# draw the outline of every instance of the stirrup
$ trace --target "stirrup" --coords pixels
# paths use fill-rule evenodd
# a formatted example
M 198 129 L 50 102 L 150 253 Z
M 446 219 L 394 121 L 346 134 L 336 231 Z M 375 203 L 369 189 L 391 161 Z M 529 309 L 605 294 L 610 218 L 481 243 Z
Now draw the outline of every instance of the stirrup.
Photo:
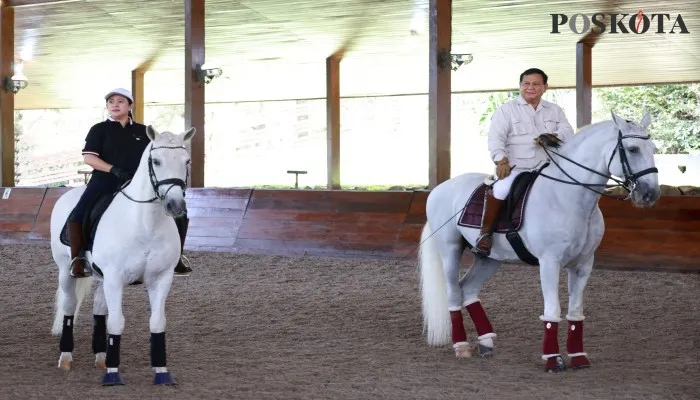
M 70 276 L 76 278 L 91 277 L 93 273 L 93 271 L 89 261 L 86 257 L 82 256 L 77 256 L 71 260 L 71 262 L 69 266 L 70 268 Z M 83 272 L 84 276 L 80 276 L 74 275 L 72 271 L 74 263 L 79 260 L 84 260 L 84 265 Z
M 474 246 L 472 248 L 472 252 L 477 254 L 480 255 L 488 257 L 490 254 L 491 249 L 490 249 L 486 252 L 478 248 L 479 243 L 486 237 L 490 237 L 493 242 L 493 238 L 492 233 L 483 233 L 478 236 Z

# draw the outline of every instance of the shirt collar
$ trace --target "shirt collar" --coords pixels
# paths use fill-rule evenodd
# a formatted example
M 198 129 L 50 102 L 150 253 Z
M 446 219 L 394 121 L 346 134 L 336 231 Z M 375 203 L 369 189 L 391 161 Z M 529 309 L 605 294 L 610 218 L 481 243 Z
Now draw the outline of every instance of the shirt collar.
M 128 124 L 131 125 L 133 124 L 133 119 L 132 121 L 131 117 L 128 117 Z M 114 122 L 118 122 L 119 121 L 114 120 L 110 115 L 107 119 L 110 121 Z
M 521 94 L 517 96 L 516 103 L 519 105 L 529 105 L 524 99 Z M 543 107 L 548 108 L 551 104 L 547 101 L 541 98 L 537 108 Z

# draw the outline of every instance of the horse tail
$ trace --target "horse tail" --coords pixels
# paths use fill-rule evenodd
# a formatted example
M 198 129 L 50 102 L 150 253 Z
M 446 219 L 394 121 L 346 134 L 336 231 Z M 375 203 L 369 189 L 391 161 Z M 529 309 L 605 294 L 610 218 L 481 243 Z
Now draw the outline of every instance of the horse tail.
M 435 346 L 451 343 L 451 320 L 448 307 L 446 283 L 441 259 L 433 240 L 428 239 L 432 232 L 427 222 L 422 230 L 419 254 L 419 264 L 421 283 L 423 322 L 423 328 L 428 344 Z
M 55 298 L 54 317 L 52 328 L 52 335 L 61 335 L 63 326 L 63 324 L 65 296 L 60 286 L 57 289 Z M 91 288 L 92 282 L 92 278 L 82 278 L 80 279 L 76 279 L 76 289 L 75 287 L 77 303 L 74 315 L 73 323 L 74 327 L 82 303 L 85 297 Z

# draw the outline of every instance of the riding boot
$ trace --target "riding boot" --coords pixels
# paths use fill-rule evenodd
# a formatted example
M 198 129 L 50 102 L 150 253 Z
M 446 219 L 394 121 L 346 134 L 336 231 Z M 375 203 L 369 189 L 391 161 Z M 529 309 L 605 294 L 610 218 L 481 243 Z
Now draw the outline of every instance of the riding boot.
M 186 259 L 182 253 L 184 250 L 184 245 L 188 227 L 189 223 L 189 218 L 185 214 L 185 216 L 175 219 L 179 234 L 181 243 L 181 255 L 178 263 L 175 268 L 175 274 L 180 275 L 189 275 L 192 271 L 189 265 L 186 265 L 183 261 L 183 257 L 186 261 Z
M 488 189 L 485 199 L 485 209 L 482 220 L 482 225 L 480 235 L 474 248 L 475 252 L 484 256 L 489 256 L 492 245 L 492 234 L 495 228 L 495 224 L 503 204 L 505 200 L 498 199 L 494 197 L 492 191 Z
M 72 277 L 79 278 L 84 278 L 92 275 L 92 270 L 87 259 L 85 258 L 84 251 L 85 253 L 82 229 L 82 222 L 68 221 L 69 237 L 71 252 L 71 269 L 70 273 Z

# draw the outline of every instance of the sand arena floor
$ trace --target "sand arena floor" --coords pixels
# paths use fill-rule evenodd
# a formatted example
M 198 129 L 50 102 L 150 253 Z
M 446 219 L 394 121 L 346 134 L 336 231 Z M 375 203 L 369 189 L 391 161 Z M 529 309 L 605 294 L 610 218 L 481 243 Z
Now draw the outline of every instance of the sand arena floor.
M 58 339 L 50 334 L 57 273 L 47 245 L 0 246 L 0 357 L 0 399 L 294 399 L 700 399 L 700 274 L 604 271 L 594 270 L 585 296 L 585 348 L 592 362 L 592 369 L 545 375 L 540 358 L 542 302 L 537 270 L 527 266 L 505 265 L 486 285 L 480 297 L 498 335 L 494 359 L 455 359 L 451 348 L 428 348 L 423 337 L 417 271 L 410 261 L 397 266 L 383 261 L 223 254 L 188 252 L 196 272 L 190 278 L 176 278 L 167 305 L 168 366 L 180 385 L 174 388 L 153 387 L 148 351 L 148 303 L 144 286 L 128 287 L 124 297 L 126 325 L 122 341 L 121 368 L 127 386 L 106 388 L 99 385 L 104 371 L 94 369 L 91 349 L 92 297 L 88 297 L 77 320 L 74 371 L 67 372 L 57 369 Z M 561 279 L 562 310 L 566 310 L 565 273 Z M 476 339 L 472 323 L 465 317 L 470 341 Z M 560 346 L 565 346 L 565 329 L 560 328 Z

